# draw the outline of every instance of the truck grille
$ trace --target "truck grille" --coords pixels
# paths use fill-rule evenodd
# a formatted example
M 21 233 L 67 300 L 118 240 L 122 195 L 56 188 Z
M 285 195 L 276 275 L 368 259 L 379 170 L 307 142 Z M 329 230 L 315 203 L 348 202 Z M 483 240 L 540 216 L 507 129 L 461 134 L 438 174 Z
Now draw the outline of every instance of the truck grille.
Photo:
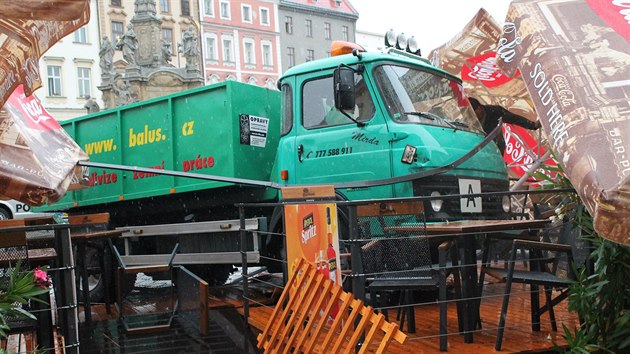
M 444 175 L 441 176 L 417 180 L 413 182 L 413 188 L 414 196 L 430 196 L 432 192 L 438 191 L 443 198 L 443 205 L 440 212 L 437 213 L 433 211 L 429 200 L 424 201 L 424 205 L 427 221 L 440 221 L 466 219 L 499 219 L 507 217 L 508 214 L 502 210 L 502 195 L 491 195 L 482 197 L 482 212 L 478 213 L 462 213 L 460 206 L 460 198 L 444 198 L 444 196 L 460 194 L 459 188 L 458 177 Z M 509 185 L 508 180 L 486 179 L 479 179 L 481 182 L 481 193 L 503 192 L 508 191 Z

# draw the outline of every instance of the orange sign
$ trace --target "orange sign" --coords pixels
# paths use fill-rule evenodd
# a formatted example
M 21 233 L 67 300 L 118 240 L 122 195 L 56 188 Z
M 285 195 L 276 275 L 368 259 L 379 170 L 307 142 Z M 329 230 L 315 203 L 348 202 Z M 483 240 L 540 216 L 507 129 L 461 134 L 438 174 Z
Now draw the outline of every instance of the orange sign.
M 285 206 L 285 223 L 287 251 L 287 261 L 289 265 L 294 265 L 296 259 L 303 258 L 315 266 L 317 270 L 339 285 L 341 281 L 340 271 L 338 265 L 340 264 L 336 205 L 332 203 L 325 204 L 297 204 Z M 289 269 L 289 276 L 293 275 L 293 266 Z

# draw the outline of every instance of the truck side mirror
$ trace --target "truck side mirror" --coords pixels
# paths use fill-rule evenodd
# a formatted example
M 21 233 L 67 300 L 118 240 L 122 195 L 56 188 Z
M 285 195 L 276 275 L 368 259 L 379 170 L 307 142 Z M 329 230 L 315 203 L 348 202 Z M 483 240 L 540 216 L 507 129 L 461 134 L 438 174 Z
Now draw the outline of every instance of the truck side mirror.
M 338 67 L 334 72 L 334 92 L 335 90 L 334 99 L 336 108 L 341 111 L 350 110 L 354 110 L 355 106 L 355 95 L 354 70 L 346 67 Z

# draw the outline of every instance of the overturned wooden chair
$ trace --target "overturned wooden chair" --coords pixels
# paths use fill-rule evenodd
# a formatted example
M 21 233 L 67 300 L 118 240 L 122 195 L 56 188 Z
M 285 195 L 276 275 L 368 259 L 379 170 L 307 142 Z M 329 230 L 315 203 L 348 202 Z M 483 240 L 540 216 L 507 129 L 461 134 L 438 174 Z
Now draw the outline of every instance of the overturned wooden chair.
M 369 352 L 384 353 L 392 339 L 402 344 L 406 339 L 406 335 L 398 329 L 396 324 L 387 322 L 382 314 L 376 314 L 373 309 L 357 299 L 317 271 L 315 267 L 302 258 L 295 262 L 294 272 L 289 279 L 279 300 L 264 330 L 258 337 L 258 349 L 264 349 L 265 353 L 278 352 L 329 353 L 362 353 Z

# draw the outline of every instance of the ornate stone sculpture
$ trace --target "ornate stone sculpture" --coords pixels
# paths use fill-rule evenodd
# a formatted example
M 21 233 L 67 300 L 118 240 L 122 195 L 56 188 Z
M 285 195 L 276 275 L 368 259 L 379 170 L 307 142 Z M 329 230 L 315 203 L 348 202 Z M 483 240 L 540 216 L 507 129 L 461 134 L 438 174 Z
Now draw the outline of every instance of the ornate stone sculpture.
M 136 61 L 135 57 L 136 51 L 138 47 L 138 40 L 135 32 L 131 23 L 127 24 L 127 30 L 123 36 L 122 39 L 123 58 L 126 60 L 129 65 L 136 65 Z
M 86 95 L 87 100 L 84 106 L 87 110 L 88 115 L 89 114 L 93 113 L 98 112 L 100 111 L 100 107 L 96 101 L 94 100 L 88 95 L 87 97 Z
M 100 65 L 102 76 L 108 76 L 112 74 L 113 68 L 113 63 L 114 47 L 112 43 L 107 36 L 104 36 L 102 41 L 101 46 L 99 53 L 100 59 Z
M 131 87 L 128 81 L 125 81 L 121 76 L 117 76 L 113 84 L 112 85 L 112 89 L 118 97 L 117 102 L 117 106 L 121 106 L 136 102 L 131 93 Z
M 169 66 L 172 59 L 172 51 L 171 44 L 170 42 L 166 40 L 162 40 L 161 53 L 161 59 L 160 64 L 163 66 Z
M 198 64 L 199 51 L 198 46 L 198 41 L 197 36 L 195 32 L 195 27 L 191 25 L 182 35 L 182 43 L 179 44 L 179 52 L 183 55 L 186 60 L 186 68 L 197 68 Z

